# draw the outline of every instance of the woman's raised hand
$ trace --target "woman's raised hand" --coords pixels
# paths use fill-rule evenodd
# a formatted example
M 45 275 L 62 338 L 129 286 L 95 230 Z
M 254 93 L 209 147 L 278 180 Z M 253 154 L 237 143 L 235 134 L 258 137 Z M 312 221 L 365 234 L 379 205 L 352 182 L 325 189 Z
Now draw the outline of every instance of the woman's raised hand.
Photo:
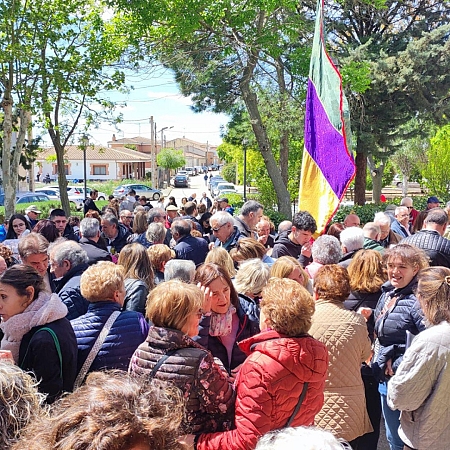
M 211 298 L 212 294 L 209 287 L 207 287 L 203 286 L 200 282 L 196 285 L 200 288 L 204 295 L 204 300 L 203 304 L 202 311 L 204 315 L 211 312 Z

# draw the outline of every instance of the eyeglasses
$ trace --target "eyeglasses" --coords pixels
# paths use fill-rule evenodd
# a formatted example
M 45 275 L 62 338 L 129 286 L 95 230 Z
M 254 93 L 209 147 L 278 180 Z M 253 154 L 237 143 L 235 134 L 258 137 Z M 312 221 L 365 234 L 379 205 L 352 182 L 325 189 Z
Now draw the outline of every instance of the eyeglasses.
M 414 207 L 411 206 L 407 207 L 407 209 L 414 209 L 412 208 Z
M 214 232 L 218 232 L 222 227 L 226 225 L 227 224 L 223 224 L 218 227 L 214 228 L 212 228 L 213 233 Z
M 124 216 L 121 218 L 128 219 L 133 219 L 133 216 Z

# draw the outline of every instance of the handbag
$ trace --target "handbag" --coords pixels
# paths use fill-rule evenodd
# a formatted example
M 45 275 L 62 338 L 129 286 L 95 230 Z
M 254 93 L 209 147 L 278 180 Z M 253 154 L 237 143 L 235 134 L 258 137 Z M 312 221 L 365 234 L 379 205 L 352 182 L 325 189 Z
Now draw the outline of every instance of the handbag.
M 113 324 L 117 318 L 120 314 L 120 311 L 114 311 L 110 316 L 105 324 L 102 329 L 93 346 L 90 351 L 77 376 L 74 385 L 74 390 L 76 390 L 83 382 L 93 362 L 105 340 Z

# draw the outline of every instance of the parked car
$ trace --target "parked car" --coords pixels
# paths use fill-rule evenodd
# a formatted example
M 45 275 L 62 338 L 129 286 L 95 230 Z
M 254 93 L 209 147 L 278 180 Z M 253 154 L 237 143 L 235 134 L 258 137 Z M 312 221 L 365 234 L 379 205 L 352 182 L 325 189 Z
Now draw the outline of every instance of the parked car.
M 132 189 L 136 192 L 136 195 L 141 196 L 146 196 L 148 199 L 157 201 L 162 195 L 161 191 L 148 186 L 143 184 L 139 184 L 127 184 L 118 186 L 113 192 L 114 197 L 121 197 L 125 195 Z
M 183 175 L 187 177 L 189 181 L 189 173 L 185 170 L 179 170 L 176 175 Z
M 210 183 L 210 191 L 212 195 L 214 191 L 214 190 L 218 184 L 223 183 L 227 183 L 225 182 L 227 181 L 222 178 L 213 178 Z
M 36 192 L 42 193 L 46 195 L 51 199 L 49 200 L 60 200 L 60 193 L 58 189 L 44 188 L 38 188 L 37 187 Z
M 106 200 L 108 197 L 105 193 L 98 191 L 98 195 L 97 200 Z M 85 195 L 85 198 L 87 198 L 92 190 L 90 187 L 87 187 L 87 195 Z M 76 189 L 80 190 L 83 195 L 84 193 L 84 187 L 77 187 Z
M 181 175 L 177 174 L 174 178 L 173 180 L 173 184 L 175 188 L 180 187 L 188 188 L 189 187 L 189 183 L 188 179 L 185 175 Z
M 235 189 L 235 188 L 234 184 L 226 182 L 222 182 L 224 183 L 219 183 L 215 186 L 213 190 L 212 195 L 215 196 L 219 195 L 219 191 L 222 190 L 226 189 L 227 190 L 231 190 Z
M 17 193 L 16 194 L 16 204 L 29 203 L 36 203 L 50 201 L 50 199 L 46 194 L 33 192 L 19 192 Z M 4 206 L 5 195 L 4 194 L 0 194 L 0 206 Z
M 190 176 L 196 176 L 197 174 L 197 169 L 194 167 L 186 167 L 185 170 Z
M 79 210 L 83 207 L 85 198 L 79 187 L 67 186 L 67 190 L 69 202 L 70 203 L 78 210 Z M 54 185 L 44 189 L 48 189 L 57 190 L 60 196 L 60 193 L 59 186 L 54 186 Z

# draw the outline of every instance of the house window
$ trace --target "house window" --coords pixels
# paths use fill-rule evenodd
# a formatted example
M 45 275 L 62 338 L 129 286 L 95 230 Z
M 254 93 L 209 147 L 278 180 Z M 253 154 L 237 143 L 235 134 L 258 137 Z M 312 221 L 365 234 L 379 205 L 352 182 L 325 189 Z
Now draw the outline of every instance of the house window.
M 107 173 L 107 169 L 106 165 L 94 165 L 93 168 L 93 175 L 106 175 Z
M 65 175 L 69 175 L 69 165 L 65 165 L 64 167 L 65 173 Z M 57 175 L 58 173 L 58 167 L 56 163 L 54 166 L 54 175 Z

